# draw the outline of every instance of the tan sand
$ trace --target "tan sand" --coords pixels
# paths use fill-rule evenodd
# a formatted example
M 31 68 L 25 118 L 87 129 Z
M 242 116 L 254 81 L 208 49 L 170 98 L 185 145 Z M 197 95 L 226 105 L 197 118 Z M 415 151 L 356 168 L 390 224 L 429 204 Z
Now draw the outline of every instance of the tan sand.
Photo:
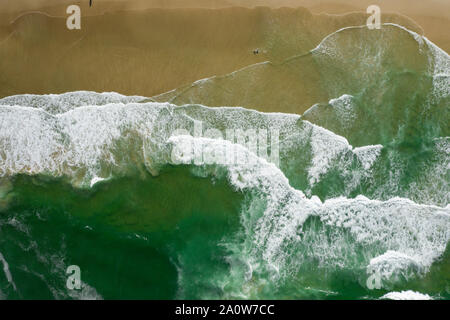
M 337 16 L 326 14 L 314 15 L 304 8 L 229 8 L 234 5 L 252 7 L 256 5 L 287 6 L 296 7 L 303 4 L 316 13 L 323 12 L 341 14 L 345 12 L 364 9 L 365 0 L 358 6 L 353 5 L 354 1 L 335 0 L 331 2 L 303 0 L 270 1 L 244 0 L 163 0 L 146 1 L 142 0 L 112 1 L 93 0 L 94 6 L 89 8 L 88 1 L 44 0 L 0 1 L 0 96 L 27 93 L 58 93 L 77 90 L 109 91 L 150 96 L 176 88 L 206 77 L 225 74 L 257 62 L 268 60 L 276 62 L 297 54 L 305 53 L 313 48 L 328 34 L 344 26 L 364 24 L 367 15 L 363 12 Z M 428 6 L 419 5 L 417 10 L 402 0 L 389 2 L 398 3 L 398 8 L 389 3 L 390 12 L 395 9 L 419 22 L 427 36 L 445 50 L 450 51 L 449 36 L 446 32 L 449 21 L 442 8 L 448 8 L 447 2 L 432 0 Z M 65 26 L 66 16 L 66 4 L 81 3 L 83 17 L 81 30 L 69 31 Z M 385 13 L 382 20 L 401 24 L 420 33 L 421 28 L 405 16 Z M 260 53 L 256 55 L 252 53 L 255 48 L 260 48 Z

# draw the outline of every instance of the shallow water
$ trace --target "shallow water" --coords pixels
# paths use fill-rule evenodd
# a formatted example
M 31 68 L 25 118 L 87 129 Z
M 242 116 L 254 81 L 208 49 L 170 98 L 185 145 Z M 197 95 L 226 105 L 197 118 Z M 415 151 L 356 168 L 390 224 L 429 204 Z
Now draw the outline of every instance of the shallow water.
M 376 299 L 386 296 L 424 295 L 434 299 L 450 299 L 450 265 L 448 243 L 450 238 L 448 92 L 449 56 L 426 39 L 395 25 L 384 25 L 381 40 L 361 27 L 347 28 L 331 35 L 307 55 L 293 58 L 280 65 L 258 64 L 220 78 L 207 79 L 157 98 L 161 102 L 150 102 L 144 97 L 80 91 L 57 95 L 20 95 L 0 99 L 0 264 L 0 298 L 112 299 L 117 298 L 186 299 Z M 267 147 L 265 155 L 253 150 L 245 139 L 232 141 L 204 136 L 205 130 L 254 130 L 268 134 L 257 145 Z M 310 103 L 304 114 L 264 113 L 249 109 L 261 103 L 264 108 L 281 103 L 297 108 Z M 200 160 L 190 147 L 217 154 L 230 147 L 239 156 L 232 161 L 207 163 L 205 153 Z M 77 265 L 81 270 L 82 290 L 71 290 L 66 285 L 68 266 Z M 316 69 L 315 80 L 297 76 L 296 70 Z M 291 84 L 266 92 L 272 82 Z M 204 105 L 228 106 L 240 102 L 240 107 L 211 108 Z M 361 39 L 367 42 L 350 56 Z M 182 128 L 190 134 L 176 134 Z

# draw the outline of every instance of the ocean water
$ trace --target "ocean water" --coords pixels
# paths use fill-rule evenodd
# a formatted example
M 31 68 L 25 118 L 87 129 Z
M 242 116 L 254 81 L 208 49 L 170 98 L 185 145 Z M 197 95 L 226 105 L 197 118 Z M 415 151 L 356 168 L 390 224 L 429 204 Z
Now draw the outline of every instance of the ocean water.
M 450 299 L 450 292 L 449 121 L 449 55 L 426 39 L 398 25 L 385 24 L 380 31 L 359 27 L 344 28 L 328 36 L 312 51 L 279 64 L 265 63 L 254 65 L 224 76 L 197 81 L 191 85 L 153 98 L 83 91 L 45 95 L 19 95 L 0 99 L 0 299 L 415 299 Z M 246 141 L 205 137 L 205 130 L 256 130 L 267 134 L 267 156 L 254 151 Z M 232 149 L 243 161 L 207 162 L 189 148 L 215 153 Z M 71 290 L 67 285 L 67 267 L 74 265 L 81 269 L 81 289 Z M 288 109 L 293 113 L 265 113 L 252 110 Z M 190 134 L 179 134 L 181 128 Z

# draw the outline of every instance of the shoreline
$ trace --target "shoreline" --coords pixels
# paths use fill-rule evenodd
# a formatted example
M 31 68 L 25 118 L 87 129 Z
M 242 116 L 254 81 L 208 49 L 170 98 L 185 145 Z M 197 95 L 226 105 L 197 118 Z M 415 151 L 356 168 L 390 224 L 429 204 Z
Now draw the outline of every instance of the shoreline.
M 204 78 L 225 75 L 248 66 L 266 61 L 279 62 L 291 57 L 307 53 L 315 47 L 328 35 L 344 27 L 364 24 L 368 16 L 363 11 L 338 15 L 316 14 L 305 8 L 286 8 L 272 9 L 267 7 L 249 8 L 230 7 L 216 10 L 206 9 L 152 9 L 132 11 L 109 12 L 98 16 L 88 16 L 83 20 L 81 30 L 68 30 L 65 26 L 65 18 L 48 16 L 43 13 L 22 14 L 7 26 L 0 26 L 0 59 L 7 62 L 0 66 L 3 72 L 0 76 L 0 97 L 27 93 L 34 94 L 59 93 L 86 90 L 101 92 L 115 91 L 125 95 L 139 95 L 151 97 L 179 88 Z M 382 22 L 398 23 L 420 34 L 423 29 L 408 18 L 393 14 L 385 14 Z M 255 47 L 261 49 L 259 54 L 254 54 Z

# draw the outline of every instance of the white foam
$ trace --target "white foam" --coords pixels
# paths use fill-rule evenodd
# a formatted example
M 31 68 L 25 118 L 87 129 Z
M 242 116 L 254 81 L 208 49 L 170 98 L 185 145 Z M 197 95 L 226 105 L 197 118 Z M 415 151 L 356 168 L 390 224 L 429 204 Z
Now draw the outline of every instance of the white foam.
M 336 99 L 330 99 L 329 103 L 335 111 L 338 120 L 343 128 L 346 129 L 350 128 L 352 124 L 356 121 L 357 117 L 355 111 L 353 107 L 353 96 L 345 94 Z
M 29 107 L 34 108 L 38 108 L 52 114 L 60 114 L 81 106 L 100 106 L 112 103 L 125 103 L 138 102 L 147 98 L 139 96 L 126 96 L 113 92 L 108 92 L 98 93 L 90 91 L 76 91 L 60 94 L 54 94 L 42 95 L 26 94 L 10 96 L 0 99 L 0 105 Z
M 90 184 L 91 189 L 93 186 L 99 182 L 107 180 L 106 178 L 103 178 L 95 176 L 95 177 L 91 179 Z
M 332 161 L 336 159 L 339 155 L 352 150 L 352 147 L 345 138 L 314 124 L 312 124 L 311 143 L 313 159 L 308 173 L 310 184 L 313 185 L 319 180 L 321 175 L 327 171 L 330 166 Z
M 373 165 L 379 156 L 383 147 L 382 145 L 368 145 L 370 146 L 359 147 L 354 149 L 353 151 L 356 155 L 358 159 L 359 159 L 365 170 L 369 170 Z
M 281 253 L 279 251 L 281 243 L 285 238 L 295 234 L 295 230 L 288 227 L 291 226 L 295 228 L 297 224 L 302 224 L 306 219 L 310 210 L 306 210 L 302 212 L 295 212 L 299 205 L 306 208 L 310 207 L 317 208 L 317 198 L 312 201 L 306 201 L 306 197 L 301 191 L 291 188 L 287 179 L 275 165 L 263 159 L 258 157 L 240 145 L 234 145 L 238 152 L 244 153 L 248 156 L 250 161 L 247 163 L 234 163 L 225 167 L 227 171 L 228 178 L 231 184 L 240 191 L 254 191 L 256 199 L 261 197 L 266 200 L 267 207 L 265 212 L 258 222 L 257 226 L 253 226 L 259 231 L 255 233 L 256 243 L 265 242 L 263 257 L 276 269 L 279 264 L 276 257 Z M 174 147 L 186 145 L 201 144 L 205 147 L 220 150 L 230 147 L 231 143 L 227 141 L 203 138 L 194 138 L 190 136 L 176 136 L 170 138 L 169 141 Z M 180 156 L 176 161 L 185 161 L 185 163 L 191 163 L 194 161 L 192 152 Z M 269 221 L 276 216 L 276 225 Z M 252 248 L 258 250 L 258 246 Z M 280 233 L 284 234 L 280 238 Z
M 410 198 L 417 202 L 427 204 L 433 204 L 441 206 L 446 206 L 450 201 L 448 174 L 450 167 L 450 138 L 446 137 L 443 137 L 434 139 L 434 145 L 431 159 L 425 163 L 415 179 L 408 186 L 403 196 Z M 394 174 L 392 180 L 390 183 L 394 185 L 399 183 L 400 176 Z M 395 158 L 390 161 L 394 163 L 399 161 Z M 395 171 L 400 171 L 404 168 L 395 168 Z
M 95 288 L 82 281 L 81 282 L 81 289 L 79 290 L 68 290 L 68 296 L 72 298 L 72 299 L 83 300 L 103 300 L 103 297 L 99 294 Z
M 389 286 L 392 283 L 403 280 L 408 280 L 417 275 L 422 275 L 427 271 L 427 266 L 423 266 L 422 259 L 416 259 L 403 253 L 389 250 L 383 254 L 372 259 L 367 267 L 367 274 L 376 274 L 379 278 L 381 287 Z
M 231 185 L 240 191 L 252 194 L 242 212 L 242 222 L 247 234 L 238 252 L 253 276 L 263 269 L 277 279 L 297 270 L 308 256 L 301 250 L 307 245 L 309 255 L 319 261 L 320 265 L 343 268 L 355 267 L 364 270 L 371 267 L 390 268 L 386 278 L 399 274 L 413 265 L 419 266 L 418 276 L 427 271 L 429 267 L 443 252 L 450 236 L 450 209 L 427 205 L 419 205 L 407 199 L 395 198 L 385 201 L 373 200 L 360 196 L 352 200 L 344 197 L 326 200 L 323 204 L 318 197 L 307 198 L 302 191 L 292 188 L 287 178 L 280 169 L 241 146 L 222 140 L 188 136 L 170 136 L 175 129 L 184 127 L 190 129 L 194 120 L 202 120 L 206 127 L 248 128 L 262 126 L 274 126 L 283 131 L 282 152 L 298 151 L 298 146 L 311 144 L 312 160 L 307 169 L 309 181 L 314 184 L 337 162 L 340 167 L 345 167 L 347 158 L 357 157 L 365 169 L 371 167 L 380 152 L 381 146 L 370 146 L 353 149 L 346 139 L 293 115 L 267 114 L 241 109 L 223 108 L 215 109 L 198 106 L 177 107 L 169 104 L 155 103 L 115 103 L 102 106 L 80 106 L 59 114 L 51 114 L 39 108 L 15 106 L 0 106 L 0 175 L 11 176 L 18 173 L 37 174 L 49 174 L 69 177 L 76 186 L 81 179 L 87 186 L 122 170 L 134 161 L 143 161 L 149 169 L 170 163 L 172 147 L 198 144 L 212 151 L 232 146 L 247 157 L 247 162 L 208 166 L 200 163 L 195 171 L 203 176 L 226 175 Z M 332 228 L 332 239 L 325 233 L 308 234 L 302 227 L 309 217 L 318 217 L 323 224 Z M 181 162 L 190 163 L 194 161 L 192 153 L 178 154 Z M 358 261 L 358 253 L 365 257 Z
M 382 296 L 380 299 L 399 300 L 433 300 L 431 299 L 433 298 L 426 294 L 424 294 L 410 290 L 406 291 L 396 292 L 390 292 Z
M 312 254 L 318 254 L 317 258 L 345 267 L 354 266 L 355 257 L 351 256 L 352 249 L 344 246 L 363 246 L 367 260 L 359 263 L 368 263 L 368 269 L 377 268 L 388 281 L 397 281 L 392 277 L 417 265 L 419 270 L 415 275 L 419 275 L 427 271 L 429 267 L 444 251 L 450 236 L 450 213 L 448 209 L 434 206 L 419 205 L 407 199 L 395 198 L 386 201 L 370 200 L 360 195 L 356 199 L 339 198 L 327 200 L 323 204 L 316 198 L 309 200 L 301 191 L 293 189 L 284 175 L 277 167 L 260 158 L 255 158 L 252 164 L 234 164 L 225 166 L 230 183 L 239 190 L 254 191 L 253 202 L 264 201 L 263 213 L 252 210 L 242 213 L 251 216 L 244 219 L 248 237 L 246 256 L 253 270 L 258 266 L 257 261 L 265 261 L 265 267 L 273 270 L 279 277 L 297 269 L 302 261 L 292 259 L 286 247 L 292 248 L 302 244 L 302 236 L 298 232 L 308 217 L 317 216 L 325 224 L 335 229 L 347 230 L 353 239 L 348 243 L 333 243 L 331 246 L 318 237 L 315 243 L 310 243 Z M 169 143 L 176 145 L 202 144 L 214 149 L 223 149 L 227 141 L 201 138 L 194 138 L 190 136 L 179 136 L 170 138 Z M 194 160 L 191 152 L 188 159 L 185 154 L 179 159 L 191 164 Z M 201 165 L 204 171 L 212 174 L 217 171 Z M 241 146 L 243 152 L 247 152 L 251 158 L 256 156 Z
M 9 269 L 9 265 L 8 263 L 1 252 L 0 253 L 0 261 L 3 265 L 3 270 L 7 280 L 13 287 L 14 290 L 17 291 L 16 284 L 14 283 L 12 275 Z
M 155 104 L 149 109 L 136 104 L 123 104 L 119 103 L 106 105 L 102 107 L 85 106 L 76 108 L 60 114 L 52 115 L 38 108 L 14 106 L 0 106 L 0 141 L 2 148 L 0 154 L 0 176 L 6 176 L 21 173 L 32 174 L 47 173 L 56 176 L 65 175 L 75 179 L 80 171 L 86 170 L 83 179 L 106 178 L 105 174 L 102 170 L 102 163 L 111 166 L 117 166 L 117 157 L 114 153 L 114 142 L 124 138 L 143 138 L 150 135 L 152 126 L 156 117 L 165 104 Z M 136 132 L 138 137 L 127 136 L 127 132 Z
M 381 153 L 382 145 L 371 145 L 357 148 L 353 148 L 344 137 L 334 134 L 333 132 L 307 121 L 303 122 L 311 126 L 311 148 L 312 158 L 310 166 L 308 170 L 308 174 L 310 186 L 313 187 L 316 183 L 320 181 L 322 175 L 328 172 L 331 167 L 338 167 L 347 178 L 347 189 L 351 190 L 358 185 L 362 176 L 367 176 L 371 174 L 370 169 L 376 161 Z M 362 165 L 363 173 L 358 175 L 349 170 L 354 155 Z
M 203 121 L 205 130 L 210 127 L 236 128 L 240 129 L 253 128 L 288 130 L 294 126 L 300 116 L 283 114 L 266 114 L 240 108 L 209 108 L 201 106 L 179 107 L 164 103 L 114 103 L 101 106 L 78 106 L 62 113 L 50 114 L 40 107 L 8 106 L 0 106 L 0 143 L 3 147 L 0 151 L 0 176 L 9 176 L 20 173 L 33 174 L 50 174 L 56 176 L 68 176 L 75 185 L 91 185 L 92 181 L 108 178 L 114 168 L 118 170 L 127 163 L 118 163 L 121 159 L 126 162 L 131 153 L 136 153 L 135 157 L 144 159 L 145 164 L 153 171 L 152 164 L 157 163 L 166 139 L 178 128 L 191 128 L 194 121 Z M 131 142 L 141 141 L 141 147 L 137 146 L 125 152 L 116 149 L 118 143 L 125 147 Z M 64 100 L 68 97 L 61 97 L 62 104 L 71 104 Z

